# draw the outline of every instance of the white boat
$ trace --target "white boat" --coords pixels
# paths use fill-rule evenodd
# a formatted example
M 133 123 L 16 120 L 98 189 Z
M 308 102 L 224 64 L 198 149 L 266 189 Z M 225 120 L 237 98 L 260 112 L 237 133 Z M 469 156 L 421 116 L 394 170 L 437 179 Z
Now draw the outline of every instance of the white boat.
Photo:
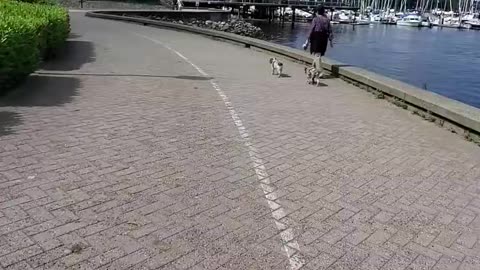
M 382 18 L 380 14 L 373 14 L 375 15 L 371 15 L 370 18 L 370 22 L 375 23 L 380 23 Z
M 475 22 L 477 23 L 470 23 L 470 29 L 479 30 L 480 30 L 480 22 Z
M 416 15 L 408 15 L 400 19 L 396 22 L 398 24 L 396 25 L 405 26 L 416 27 L 420 27 L 422 22 L 422 18 L 420 16 Z
M 431 22 L 429 17 L 424 17 L 423 19 L 422 17 L 421 26 L 424 27 L 432 27 L 433 23 L 432 25 L 432 22 Z
M 433 17 L 431 20 L 433 26 L 439 26 L 441 23 L 440 18 L 438 17 Z
M 362 20 L 360 21 L 355 21 L 350 24 L 354 25 L 370 25 L 370 21 L 366 21 Z
M 355 18 L 351 24 L 356 25 L 368 25 L 370 24 L 370 20 L 369 18 L 362 15 L 361 16 L 353 17 Z
M 470 29 L 480 30 L 480 19 L 471 19 L 473 20 L 469 20 L 465 22 L 465 24 L 470 25 Z
M 296 9 L 295 12 L 295 13 L 297 17 L 301 17 L 307 19 L 312 19 L 313 16 L 312 13 L 309 13 L 304 11 L 300 9 Z
M 449 17 L 444 17 L 443 20 L 442 26 L 447 26 L 456 27 L 460 26 L 460 19 L 459 17 L 447 16 Z
M 338 19 L 337 21 L 341 24 L 347 24 L 352 23 L 353 20 L 351 15 L 347 15 L 343 13 L 341 13 L 338 15 Z
M 421 24 L 422 27 L 431 27 L 432 25 L 432 23 L 428 21 L 422 21 Z
M 467 15 L 463 17 L 463 22 L 464 24 L 469 26 L 470 29 L 480 30 L 480 14 L 476 13 L 471 13 L 473 14 L 467 14 Z
M 381 19 L 381 23 L 384 24 L 395 25 L 399 19 L 398 18 L 395 14 L 394 12 L 388 14 Z

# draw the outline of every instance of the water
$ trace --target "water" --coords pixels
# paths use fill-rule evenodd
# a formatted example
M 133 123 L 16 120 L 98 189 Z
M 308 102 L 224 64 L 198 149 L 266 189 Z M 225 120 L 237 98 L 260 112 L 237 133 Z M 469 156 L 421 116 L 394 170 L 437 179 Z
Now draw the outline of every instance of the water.
M 471 105 L 480 108 L 480 31 L 443 28 L 420 28 L 376 24 L 363 26 L 339 25 L 334 25 L 334 47 L 327 49 L 326 56 L 344 63 L 357 66 L 416 86 Z M 306 39 L 309 29 L 309 25 L 304 23 L 296 23 L 293 31 L 287 22 L 283 28 L 279 24 L 255 23 L 263 29 L 270 41 L 295 48 L 300 48 Z

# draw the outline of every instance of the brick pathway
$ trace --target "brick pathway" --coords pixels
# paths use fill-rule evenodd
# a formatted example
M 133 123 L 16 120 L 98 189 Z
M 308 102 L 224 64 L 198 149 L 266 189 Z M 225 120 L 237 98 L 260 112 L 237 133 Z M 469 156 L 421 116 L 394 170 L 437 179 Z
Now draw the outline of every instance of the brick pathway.
M 303 269 L 480 269 L 480 149 L 456 136 L 338 80 L 324 80 L 325 86 L 317 88 L 305 85 L 302 66 L 287 61 L 285 70 L 291 77 L 279 79 L 270 76 L 266 54 L 193 35 L 130 24 L 86 18 L 76 12 L 72 17 L 74 35 L 63 58 L 49 64 L 16 92 L 0 101 L 0 269 L 285 269 L 291 266 L 291 258 L 299 258 Z M 178 55 L 157 43 L 162 42 L 183 55 L 211 77 L 204 76 Z M 228 108 L 214 87 L 213 81 L 229 99 Z

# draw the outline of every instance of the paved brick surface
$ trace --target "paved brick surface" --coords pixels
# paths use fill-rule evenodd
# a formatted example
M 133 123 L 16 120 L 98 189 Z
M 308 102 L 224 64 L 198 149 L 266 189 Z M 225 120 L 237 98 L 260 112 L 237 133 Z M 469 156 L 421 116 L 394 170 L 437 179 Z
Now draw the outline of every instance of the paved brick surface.
M 373 99 L 365 93 L 339 80 L 327 79 L 321 88 L 305 85 L 302 66 L 285 61 L 285 70 L 291 77 L 279 79 L 269 75 L 267 54 L 184 33 L 87 18 L 76 12 L 72 17 L 74 34 L 63 57 L 50 63 L 17 91 L 0 101 L 0 269 L 285 269 L 290 265 L 284 250 L 286 238 L 295 237 L 306 269 L 480 269 L 480 149 L 456 136 L 383 101 Z M 173 52 L 137 34 L 165 43 L 210 75 L 229 98 L 262 162 L 278 197 L 274 199 L 284 210 L 284 215 L 273 217 L 263 191 L 251 162 L 252 158 L 222 99 L 212 87 L 211 82 Z M 278 230 L 274 218 L 295 232 L 287 236 Z

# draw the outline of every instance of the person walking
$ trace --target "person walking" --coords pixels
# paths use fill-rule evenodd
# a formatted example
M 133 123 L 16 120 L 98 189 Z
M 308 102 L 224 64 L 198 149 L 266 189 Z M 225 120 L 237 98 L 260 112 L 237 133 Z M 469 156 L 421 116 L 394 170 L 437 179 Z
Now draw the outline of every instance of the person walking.
M 314 57 L 312 65 L 320 75 L 319 76 L 320 78 L 324 76 L 321 57 L 325 55 L 325 54 L 329 40 L 332 47 L 333 46 L 332 42 L 333 38 L 330 21 L 327 16 L 325 12 L 325 8 L 323 6 L 319 6 L 316 11 L 316 15 L 312 22 L 310 31 L 309 36 L 306 42 L 303 47 L 306 50 L 310 44 L 310 52 Z

